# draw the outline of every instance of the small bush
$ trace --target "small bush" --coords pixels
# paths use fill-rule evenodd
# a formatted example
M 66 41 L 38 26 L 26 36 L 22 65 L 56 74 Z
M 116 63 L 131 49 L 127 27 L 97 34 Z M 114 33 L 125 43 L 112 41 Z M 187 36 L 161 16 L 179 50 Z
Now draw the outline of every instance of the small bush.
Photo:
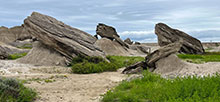
M 17 53 L 9 55 L 8 59 L 13 60 L 23 57 L 27 55 L 27 53 Z
M 16 80 L 12 79 L 8 79 L 0 77 L 0 102 L 30 102 L 34 100 L 36 96 L 36 92 L 35 92 L 31 89 L 24 87 L 24 85 L 20 82 Z
M 75 57 L 72 62 L 71 65 L 73 74 L 74 73 L 82 74 L 97 73 L 107 71 L 115 71 L 119 68 L 124 67 L 128 65 L 130 65 L 139 61 L 144 60 L 144 58 L 140 57 L 130 57 L 114 56 L 107 56 L 107 59 L 111 62 L 108 62 L 104 59 L 100 57 Z
M 220 75 L 203 77 L 191 76 L 186 77 L 182 78 L 169 79 L 165 79 L 156 74 L 151 73 L 147 71 L 143 73 L 144 77 L 140 79 L 136 79 L 129 82 L 125 81 L 121 82 L 121 84 L 114 89 L 107 92 L 104 96 L 102 100 L 102 102 L 218 102 L 220 99 Z

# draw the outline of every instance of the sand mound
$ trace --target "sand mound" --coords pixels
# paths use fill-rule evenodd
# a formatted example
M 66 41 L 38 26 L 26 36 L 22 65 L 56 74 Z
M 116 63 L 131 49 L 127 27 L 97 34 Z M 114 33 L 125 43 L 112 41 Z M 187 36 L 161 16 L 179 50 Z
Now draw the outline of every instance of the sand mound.
M 53 66 L 57 65 L 62 66 L 66 66 L 66 61 L 64 57 L 60 54 L 51 48 L 50 48 L 39 42 L 35 42 L 33 48 L 31 50 L 25 57 L 18 59 L 18 63 L 19 62 L 27 64 L 31 64 L 39 66 L 45 65 L 43 66 Z

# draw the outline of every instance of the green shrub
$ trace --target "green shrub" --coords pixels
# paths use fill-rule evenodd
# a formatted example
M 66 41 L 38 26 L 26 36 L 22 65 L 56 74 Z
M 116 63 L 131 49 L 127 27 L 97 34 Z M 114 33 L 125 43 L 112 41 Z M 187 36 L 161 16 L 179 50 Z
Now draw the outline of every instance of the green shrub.
M 16 80 L 12 79 L 8 79 L 0 77 L 0 102 L 30 102 L 34 100 L 37 94 L 31 89 L 24 87 L 24 85 L 20 82 Z
M 107 71 L 115 71 L 119 68 L 124 67 L 128 65 L 130 65 L 139 61 L 141 61 L 145 59 L 141 57 L 131 57 L 115 56 L 107 56 L 107 59 L 111 62 L 108 62 L 104 59 L 101 57 L 77 57 L 73 58 L 71 65 L 73 74 L 74 73 L 82 74 L 97 73 Z
M 136 79 L 129 82 L 125 81 L 121 82 L 121 84 L 114 89 L 109 91 L 104 95 L 103 96 L 102 102 L 218 102 L 220 99 L 220 75 L 203 77 L 190 76 L 182 78 L 168 79 L 161 78 L 159 75 L 151 73 L 147 71 L 143 73 L 144 77 L 140 79 Z
M 9 55 L 8 59 L 13 60 L 23 57 L 27 55 L 27 53 L 17 53 Z
M 177 56 L 180 58 L 189 62 L 196 63 L 212 62 L 220 62 L 220 52 L 206 52 L 206 53 L 201 55 L 189 54 L 178 54 Z

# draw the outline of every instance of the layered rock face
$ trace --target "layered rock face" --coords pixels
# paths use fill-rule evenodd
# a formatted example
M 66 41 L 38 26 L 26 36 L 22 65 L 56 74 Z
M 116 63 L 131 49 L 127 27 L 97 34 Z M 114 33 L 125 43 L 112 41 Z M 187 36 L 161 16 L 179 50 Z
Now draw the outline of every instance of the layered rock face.
M 104 53 L 98 47 L 94 46 L 94 44 L 97 39 L 94 37 L 85 32 L 82 31 L 75 28 L 73 28 L 59 21 L 52 17 L 35 12 L 33 12 L 29 17 L 24 20 L 24 25 L 25 29 L 29 32 L 35 37 L 43 44 L 51 48 L 62 55 L 63 56 L 69 61 L 71 61 L 72 58 L 76 56 L 104 56 Z
M 123 46 L 128 48 L 129 47 L 125 42 L 124 43 L 122 39 L 120 39 L 120 37 L 117 33 L 115 29 L 115 28 L 112 27 L 101 23 L 100 22 L 97 26 L 96 33 L 96 35 L 99 35 L 103 38 L 107 38 L 111 40 L 115 40 L 120 44 Z
M 130 45 L 134 44 L 133 43 L 133 40 L 132 42 L 130 38 L 128 38 L 124 40 L 124 42 Z
M 17 40 L 20 40 L 31 39 L 32 37 L 24 28 L 23 26 L 17 26 L 10 28 L 4 27 L 0 27 L 0 34 L 1 38 L 0 36 L 0 41 L 7 44 L 14 42 Z
M 156 24 L 155 28 L 155 32 L 158 37 L 158 43 L 161 47 L 164 46 L 165 46 L 172 43 L 177 42 L 180 40 L 183 40 L 183 43 L 181 48 L 179 52 L 183 53 L 192 54 L 200 54 L 204 53 L 204 49 L 200 41 L 197 39 L 183 32 L 176 29 L 173 29 L 165 24 L 161 23 L 157 23 L 159 24 Z

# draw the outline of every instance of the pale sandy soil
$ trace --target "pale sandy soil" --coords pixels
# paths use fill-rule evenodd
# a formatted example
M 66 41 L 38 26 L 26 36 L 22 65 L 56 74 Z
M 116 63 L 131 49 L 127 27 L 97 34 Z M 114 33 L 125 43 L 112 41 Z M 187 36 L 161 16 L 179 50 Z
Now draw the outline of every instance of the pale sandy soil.
M 119 84 L 119 82 L 126 78 L 127 75 L 125 75 L 121 74 L 121 71 L 115 72 L 106 72 L 98 74 L 72 74 L 70 73 L 70 69 L 62 67 L 39 67 L 28 65 L 19 64 L 14 61 L 1 61 L 0 59 L 0 68 L 1 76 L 7 77 L 11 77 L 21 79 L 27 80 L 26 85 L 25 83 L 26 86 L 34 89 L 38 92 L 39 96 L 39 98 L 35 101 L 38 102 L 99 102 L 101 97 L 100 95 L 104 94 L 108 90 Z

